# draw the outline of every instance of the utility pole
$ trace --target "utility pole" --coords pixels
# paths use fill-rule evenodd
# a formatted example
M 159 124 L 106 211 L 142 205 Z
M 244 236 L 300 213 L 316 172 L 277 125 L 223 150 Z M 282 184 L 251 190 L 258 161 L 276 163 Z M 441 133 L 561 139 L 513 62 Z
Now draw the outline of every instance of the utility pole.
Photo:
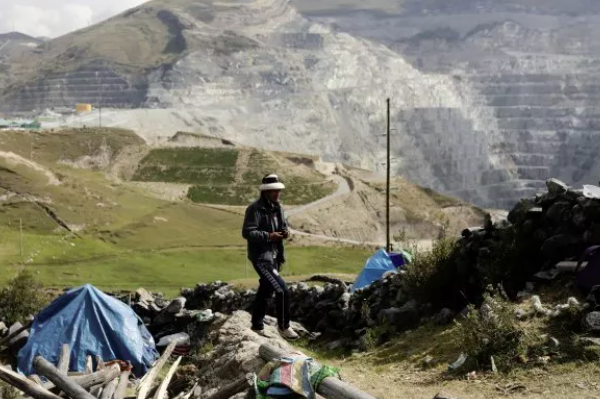
M 20 233 L 20 252 L 21 260 L 23 257 L 23 237 L 22 224 L 22 220 L 20 217 L 19 221 Z
M 390 250 L 390 169 L 391 171 L 390 164 L 390 98 L 387 98 L 387 168 L 386 191 L 386 250 L 389 254 Z

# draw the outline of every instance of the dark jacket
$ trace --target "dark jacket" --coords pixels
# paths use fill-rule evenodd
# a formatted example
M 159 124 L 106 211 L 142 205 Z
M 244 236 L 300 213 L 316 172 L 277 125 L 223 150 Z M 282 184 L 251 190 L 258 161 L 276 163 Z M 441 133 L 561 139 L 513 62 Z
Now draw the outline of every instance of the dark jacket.
M 267 261 L 275 261 L 280 264 L 285 263 L 285 257 L 283 241 L 273 242 L 269 241 L 269 233 L 273 232 L 286 230 L 288 226 L 281 206 L 272 204 L 262 197 L 250 205 L 246 210 L 242 231 L 242 236 L 248 241 L 248 259 L 253 262 L 260 260 Z

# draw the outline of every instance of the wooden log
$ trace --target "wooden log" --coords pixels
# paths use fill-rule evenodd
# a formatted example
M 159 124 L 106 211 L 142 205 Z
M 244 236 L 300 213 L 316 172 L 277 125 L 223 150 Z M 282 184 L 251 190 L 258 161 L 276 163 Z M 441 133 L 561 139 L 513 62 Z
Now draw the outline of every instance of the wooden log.
M 153 384 L 155 379 L 168 359 L 177 344 L 177 341 L 172 341 L 166 348 L 161 357 L 157 360 L 148 373 L 146 378 L 143 383 L 141 383 L 138 390 L 137 399 L 146 399 L 147 396 Z
M 41 386 L 43 386 L 43 383 L 38 375 L 34 374 L 30 375 L 27 378 L 32 381 Z
M 169 370 L 167 374 L 161 383 L 159 388 L 154 395 L 154 399 L 167 399 L 167 389 L 170 382 L 175 372 L 181 361 L 182 357 L 180 355 L 173 364 Z
M 114 364 L 109 367 L 91 374 L 88 374 L 80 376 L 70 377 L 70 379 L 78 385 L 86 389 L 91 387 L 100 385 L 101 386 L 117 377 L 120 373 L 120 368 L 118 364 Z M 44 387 L 47 389 L 52 389 L 56 385 L 52 382 L 44 383 Z
M 317 393 L 328 399 L 376 399 L 372 396 L 359 390 L 351 385 L 336 378 L 328 377 L 322 381 L 317 390 Z M 264 344 L 259 347 L 259 355 L 266 361 L 270 361 L 287 355 L 286 351 L 269 344 Z
M 103 391 L 103 387 L 100 385 L 92 388 L 89 393 L 93 396 L 98 399 L 100 399 L 101 395 Z
M 121 373 L 117 387 L 113 396 L 113 399 L 124 399 L 128 384 L 131 371 L 130 370 L 126 370 Z
M 100 397 L 100 399 L 112 399 L 117 387 L 119 380 L 115 378 L 107 384 L 105 386 L 102 391 L 102 393 Z
M 70 355 L 71 353 L 69 344 L 64 343 L 61 349 L 61 353 L 59 356 L 57 367 L 59 371 L 66 375 L 68 374 L 70 362 Z
M 97 371 L 101 370 L 105 368 L 105 365 L 103 360 L 101 356 L 97 355 L 96 358 L 97 367 L 96 370 Z
M 92 357 L 93 356 L 90 355 L 86 356 L 86 371 L 85 369 L 86 374 L 92 374 L 93 372 L 93 364 Z
M 0 365 L 0 379 L 5 382 L 13 386 L 28 395 L 36 399 L 60 399 L 59 397 L 36 383 L 4 366 Z
M 35 369 L 40 375 L 45 376 L 72 399 L 93 399 L 94 397 L 69 377 L 60 372 L 55 366 L 41 356 L 39 355 L 34 358 L 33 365 Z
M 4 346 L 5 345 L 12 339 L 24 331 L 30 328 L 34 320 L 30 320 L 24 325 L 11 333 L 2 339 L 0 341 L 0 347 Z
M 251 372 L 245 376 L 224 387 L 218 392 L 212 395 L 208 399 L 229 399 L 230 397 L 249 389 L 253 386 L 254 382 L 254 376 Z

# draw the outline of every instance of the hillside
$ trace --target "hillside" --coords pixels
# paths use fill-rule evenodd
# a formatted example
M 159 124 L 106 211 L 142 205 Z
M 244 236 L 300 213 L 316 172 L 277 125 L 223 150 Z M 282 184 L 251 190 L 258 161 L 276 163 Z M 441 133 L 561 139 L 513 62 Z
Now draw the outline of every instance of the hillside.
M 181 131 L 204 132 L 212 136 L 263 149 L 308 153 L 361 168 L 380 171 L 384 162 L 385 99 L 391 97 L 394 173 L 424 186 L 477 205 L 507 209 L 522 196 L 537 193 L 547 178 L 558 177 L 573 185 L 596 183 L 600 168 L 593 143 L 599 130 L 597 103 L 600 9 L 592 1 L 444 1 L 332 0 L 326 1 L 298 0 L 287 3 L 280 0 L 265 0 L 197 3 L 191 0 L 155 0 L 94 26 L 39 45 L 36 50 L 13 58 L 4 68 L 9 79 L 0 94 L 1 112 L 41 112 L 45 107 L 72 106 L 80 101 L 103 107 L 103 118 L 108 125 L 132 129 L 151 142 L 158 142 Z M 96 112 L 69 118 L 64 122 L 72 126 L 92 125 L 99 119 Z
M 299 229 L 316 234 L 370 242 L 385 242 L 385 181 L 366 171 L 348 169 L 343 172 L 347 179 L 352 182 L 353 189 L 351 194 L 336 199 L 324 205 L 290 217 L 291 223 Z M 391 231 L 394 241 L 406 243 L 412 240 L 433 239 L 444 233 L 453 235 L 468 227 L 479 225 L 483 222 L 484 211 L 456 199 L 444 196 L 418 186 L 400 177 L 391 181 L 391 205 L 390 209 Z M 350 213 L 351 219 L 345 216 Z
M 492 184 L 492 180 L 510 178 L 511 172 L 493 154 L 494 136 L 485 133 L 496 129 L 491 112 L 480 108 L 481 101 L 470 88 L 447 76 L 421 72 L 389 48 L 308 20 L 286 1 L 266 0 L 197 3 L 191 0 L 154 0 L 99 24 L 45 43 L 35 54 L 13 60 L 10 73 L 12 78 L 0 94 L 0 102 L 6 112 L 32 112 L 84 102 L 103 108 L 102 120 L 105 125 L 132 129 L 150 142 L 159 142 L 181 131 L 202 132 L 255 148 L 313 154 L 332 162 L 340 162 L 372 170 L 381 170 L 385 155 L 383 139 L 379 137 L 385 130 L 387 96 L 393 98 L 392 126 L 397 132 L 392 141 L 395 159 L 394 172 L 406 176 L 424 186 L 447 192 L 454 191 L 465 200 L 487 206 L 494 203 L 496 196 L 484 190 L 462 190 Z M 86 115 L 76 115 L 61 123 L 78 126 L 97 124 L 100 116 L 94 112 Z M 424 127 L 437 137 L 431 141 L 420 132 Z M 430 159 L 440 159 L 441 164 L 432 164 Z
M 257 196 L 257 181 L 267 172 L 277 171 L 289 186 L 283 197 L 294 229 L 369 242 L 381 240 L 383 193 L 369 172 L 351 171 L 323 163 L 317 159 L 293 153 L 273 153 L 234 145 L 195 147 L 188 140 L 187 146 L 148 147 L 134 132 L 118 129 L 95 129 L 87 128 L 38 133 L 2 131 L 0 137 L 0 266 L 5 280 L 21 266 L 36 269 L 46 283 L 64 285 L 91 282 L 100 286 L 133 288 L 140 285 L 172 292 L 184 285 L 193 285 L 196 281 L 235 280 L 253 277 L 245 259 L 245 244 L 239 234 L 244 206 Z M 290 245 L 290 269 L 286 273 L 299 276 L 317 272 L 358 273 L 371 249 L 333 244 L 312 236 L 297 236 Z M 393 218 L 395 231 L 406 226 L 408 238 L 434 238 L 443 222 L 442 214 L 464 206 L 402 181 L 395 203 Z M 479 211 L 466 206 L 465 214 L 451 214 L 449 228 L 453 234 L 481 220 Z M 306 208 L 293 206 L 331 194 L 336 189 L 332 200 Z M 340 174 L 353 183 L 349 193 L 335 188 Z M 23 233 L 21 254 L 20 229 Z
M 357 2 L 353 0 L 325 1 L 295 0 L 291 3 L 310 20 L 333 26 L 336 30 L 384 44 L 422 72 L 452 76 L 455 81 L 472 89 L 482 110 L 491 111 L 490 122 L 485 130 L 494 139 L 489 141 L 489 153 L 485 156 L 507 173 L 471 169 L 471 164 L 480 162 L 477 146 L 465 150 L 446 146 L 435 153 L 436 163 L 433 167 L 458 166 L 452 175 L 462 175 L 467 169 L 479 182 L 452 181 L 443 188 L 444 182 L 427 186 L 472 201 L 484 193 L 488 203 L 507 209 L 519 198 L 532 195 L 541 190 L 547 178 L 558 177 L 572 185 L 595 184 L 600 171 L 595 141 L 599 131 L 597 89 L 600 82 L 600 8 L 597 2 L 585 0 L 563 2 L 532 0 L 478 1 L 409 0 L 401 1 L 373 0 Z M 427 135 L 412 126 L 406 126 L 405 131 L 423 146 L 445 139 L 449 131 L 432 116 Z M 421 183 L 422 164 L 403 164 L 402 175 Z M 414 118 L 417 111 L 399 111 L 407 118 Z M 471 146 L 461 141 L 466 148 Z
M 119 168 L 128 168 L 136 158 L 127 159 L 133 153 L 150 151 L 133 132 L 116 129 L 78 129 L 43 133 L 0 131 L 0 207 L 0 267 L 3 281 L 11 277 L 18 269 L 25 267 L 35 269 L 49 286 L 66 286 L 89 282 L 105 288 L 134 288 L 142 285 L 172 293 L 181 287 L 203 281 L 243 279 L 250 275 L 245 258 L 245 244 L 240 235 L 241 215 L 186 202 L 172 202 L 160 199 L 135 183 L 119 179 Z M 352 273 L 358 271 L 368 253 L 361 249 L 292 245 L 289 252 L 295 268 L 286 272 L 301 275 L 325 269 Z M 22 227 L 22 242 L 19 232 Z

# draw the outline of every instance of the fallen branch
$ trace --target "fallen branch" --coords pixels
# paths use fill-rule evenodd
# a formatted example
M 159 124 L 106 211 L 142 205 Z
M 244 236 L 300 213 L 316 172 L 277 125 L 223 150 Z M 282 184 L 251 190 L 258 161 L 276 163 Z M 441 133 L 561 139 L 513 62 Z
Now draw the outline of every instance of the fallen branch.
M 99 385 L 103 385 L 117 377 L 120 373 L 120 368 L 118 364 L 114 364 L 104 369 L 91 374 L 82 375 L 80 376 L 70 377 L 70 379 L 78 385 L 86 389 L 95 386 Z M 56 386 L 52 382 L 44 383 L 44 388 L 51 389 Z
M 125 396 L 126 391 L 129 378 L 131 371 L 127 370 L 122 372 L 120 376 L 118 385 L 114 394 L 113 399 L 123 399 Z
M 112 399 L 117 387 L 119 380 L 115 378 L 106 385 L 102 391 L 101 396 L 100 394 L 100 399 Z
M 317 393 L 329 399 L 376 399 L 372 396 L 359 390 L 351 385 L 336 378 L 329 377 L 324 379 L 317 389 Z M 270 361 L 287 355 L 286 351 L 269 344 L 264 344 L 259 347 L 259 355 L 266 361 Z
M 147 396 L 153 384 L 155 379 L 177 345 L 177 341 L 175 340 L 169 344 L 165 350 L 162 355 L 156 362 L 150 370 L 147 375 L 146 379 L 140 384 L 137 396 L 137 399 L 146 399 Z
M 206 399 L 228 399 L 233 396 L 246 390 L 250 389 L 254 384 L 254 376 L 251 372 L 244 377 L 241 378 L 226 386 L 218 392 L 214 394 Z
M 94 397 L 83 388 L 67 376 L 63 374 L 52 364 L 41 356 L 36 356 L 33 362 L 33 365 L 36 371 L 41 375 L 47 378 L 68 395 L 71 399 L 94 399 Z
M 70 358 L 70 353 L 71 353 L 69 344 L 63 344 L 59 358 L 57 366 L 58 370 L 64 374 L 67 375 L 69 370 Z
M 154 395 L 154 399 L 166 399 L 167 395 L 167 389 L 170 382 L 182 358 L 180 355 L 173 364 L 162 382 L 159 388 Z
M 36 383 L 13 371 L 4 366 L 0 366 L 0 379 L 5 382 L 13 386 L 28 395 L 36 399 L 60 399 L 59 397 Z

